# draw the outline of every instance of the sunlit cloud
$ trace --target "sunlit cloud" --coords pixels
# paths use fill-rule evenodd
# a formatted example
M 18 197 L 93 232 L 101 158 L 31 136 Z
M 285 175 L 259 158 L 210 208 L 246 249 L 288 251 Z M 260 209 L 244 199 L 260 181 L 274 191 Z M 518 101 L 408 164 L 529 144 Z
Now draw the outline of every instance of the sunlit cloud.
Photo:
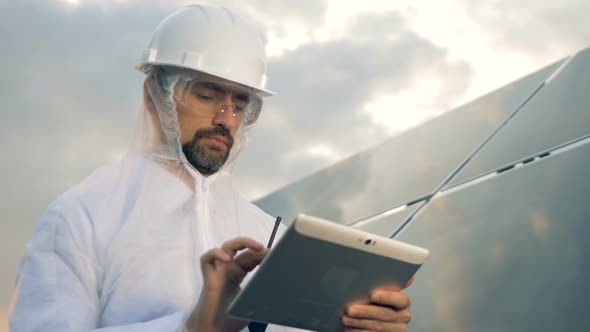
M 75 7 L 80 5 L 80 0 L 60 0 L 60 2 L 62 2 L 64 4 L 68 5 L 73 6 Z
M 328 144 L 319 142 L 315 144 L 297 149 L 292 150 L 291 152 L 286 155 L 285 159 L 289 161 L 312 159 L 320 159 L 324 160 L 329 164 L 342 159 L 342 155 Z
M 383 124 L 389 128 L 391 134 L 403 131 L 416 126 L 433 117 L 439 114 L 444 110 L 440 106 L 432 103 L 432 96 L 438 95 L 440 91 L 440 81 L 436 80 L 425 80 L 422 84 L 406 88 L 393 95 L 387 95 L 381 96 L 370 102 L 364 107 L 364 111 L 369 114 L 375 123 Z
M 318 145 L 311 146 L 308 150 L 309 155 L 311 156 L 315 156 L 322 157 L 329 160 L 334 161 L 339 160 L 341 157 L 336 151 L 329 146 L 328 145 L 320 144 L 316 144 Z
M 268 31 L 266 36 L 267 40 L 266 48 L 265 49 L 268 57 L 277 57 L 282 55 L 286 52 L 291 51 L 311 41 L 311 37 L 306 26 L 298 21 L 292 21 L 291 24 L 283 25 L 280 30 L 276 29 L 272 29 Z M 287 21 L 282 23 L 288 23 Z
M 112 9 L 118 7 L 125 6 L 131 3 L 135 2 L 139 5 L 144 4 L 139 0 L 54 0 L 58 3 L 70 9 L 77 9 L 81 8 L 85 6 L 90 6 L 104 10 Z M 176 0 L 174 1 L 180 1 Z

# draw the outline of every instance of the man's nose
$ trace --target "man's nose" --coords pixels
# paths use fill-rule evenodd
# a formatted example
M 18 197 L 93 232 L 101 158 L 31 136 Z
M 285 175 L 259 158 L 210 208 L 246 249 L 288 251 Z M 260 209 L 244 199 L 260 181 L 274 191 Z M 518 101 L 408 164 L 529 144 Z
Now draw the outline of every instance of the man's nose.
M 222 103 L 219 105 L 219 109 L 218 111 L 213 119 L 213 123 L 216 125 L 223 125 L 227 128 L 230 129 L 236 126 L 238 119 L 234 116 L 235 106 L 233 103 L 231 93 L 229 93 L 222 99 Z

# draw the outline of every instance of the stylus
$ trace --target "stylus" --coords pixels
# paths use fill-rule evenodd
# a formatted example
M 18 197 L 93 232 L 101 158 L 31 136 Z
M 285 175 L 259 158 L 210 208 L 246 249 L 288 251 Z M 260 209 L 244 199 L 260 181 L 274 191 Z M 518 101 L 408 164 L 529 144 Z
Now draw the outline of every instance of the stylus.
M 267 248 L 271 248 L 277 231 L 279 226 L 282 219 L 280 216 L 277 216 L 270 238 L 267 245 Z
M 248 328 L 250 332 L 263 332 L 266 330 L 267 324 L 263 323 L 256 322 L 252 322 L 248 324 Z M 282 218 L 279 216 L 277 216 L 270 238 L 267 245 L 267 248 L 271 248 L 277 231 L 280 224 Z

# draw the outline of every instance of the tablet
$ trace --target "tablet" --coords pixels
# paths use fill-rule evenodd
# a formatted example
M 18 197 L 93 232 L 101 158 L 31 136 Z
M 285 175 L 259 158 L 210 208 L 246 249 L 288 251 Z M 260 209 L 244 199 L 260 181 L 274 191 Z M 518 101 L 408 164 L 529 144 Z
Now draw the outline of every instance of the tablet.
M 228 315 L 238 319 L 276 324 L 310 330 L 333 331 L 342 330 L 341 317 L 348 305 L 352 303 L 367 303 L 372 289 L 382 286 L 403 287 L 429 256 L 428 250 L 314 217 L 303 215 L 299 215 L 261 264 L 249 283 L 241 290 L 228 308 Z

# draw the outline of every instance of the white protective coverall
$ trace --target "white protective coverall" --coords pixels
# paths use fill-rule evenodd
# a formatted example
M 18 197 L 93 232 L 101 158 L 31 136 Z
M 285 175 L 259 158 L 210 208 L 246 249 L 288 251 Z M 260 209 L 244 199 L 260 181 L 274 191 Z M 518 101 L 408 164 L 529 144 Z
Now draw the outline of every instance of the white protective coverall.
M 264 244 L 268 241 L 275 220 L 232 190 L 231 169 L 236 156 L 243 146 L 253 125 L 239 127 L 229 159 L 220 171 L 204 178 L 187 162 L 180 145 L 178 124 L 172 92 L 178 77 L 163 74 L 161 67 L 151 67 L 147 76 L 154 79 L 153 84 L 146 84 L 136 137 L 127 155 L 120 161 L 101 167 L 79 184 L 54 201 L 40 220 L 26 249 L 26 253 L 19 267 L 17 284 L 12 300 L 10 322 L 12 332 L 54 331 L 153 332 L 182 331 L 186 317 L 192 310 L 202 287 L 200 256 L 213 247 L 220 247 L 223 242 L 239 236 L 248 236 Z M 270 325 L 267 331 L 282 331 L 288 328 Z

